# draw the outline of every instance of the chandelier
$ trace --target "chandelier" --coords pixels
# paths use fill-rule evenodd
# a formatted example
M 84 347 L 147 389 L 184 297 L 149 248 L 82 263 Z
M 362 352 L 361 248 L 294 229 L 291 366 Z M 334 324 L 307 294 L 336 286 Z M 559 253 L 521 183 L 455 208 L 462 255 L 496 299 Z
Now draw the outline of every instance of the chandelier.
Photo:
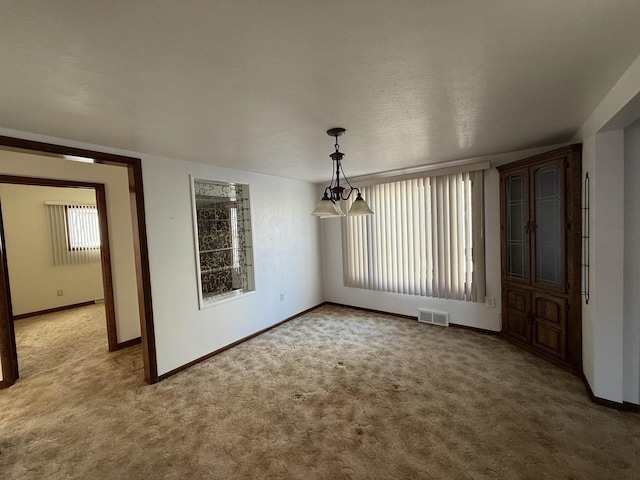
M 338 137 L 342 135 L 347 131 L 343 128 L 333 128 L 327 131 L 327 135 L 335 137 L 335 152 L 329 155 L 333 159 L 335 174 L 333 174 L 329 186 L 325 188 L 323 196 L 312 213 L 312 215 L 324 218 L 346 216 L 338 204 L 342 200 L 348 200 L 354 191 L 358 194 L 347 214 L 348 216 L 365 215 L 373 215 L 373 212 L 362 197 L 359 189 L 351 185 L 342 168 L 341 164 L 344 154 L 339 151 Z M 348 193 L 346 188 L 340 185 L 340 176 L 341 172 L 345 182 L 349 186 Z

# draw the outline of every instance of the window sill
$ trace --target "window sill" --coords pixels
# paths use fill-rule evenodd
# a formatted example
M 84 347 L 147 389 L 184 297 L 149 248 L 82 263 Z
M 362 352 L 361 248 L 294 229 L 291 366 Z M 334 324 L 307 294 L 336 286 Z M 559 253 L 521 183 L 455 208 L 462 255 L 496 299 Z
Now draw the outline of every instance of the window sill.
M 208 309 L 208 308 L 220 305 L 221 304 L 247 297 L 256 293 L 256 289 L 251 291 L 235 292 L 227 294 L 218 295 L 209 299 L 201 299 L 200 306 L 200 310 Z

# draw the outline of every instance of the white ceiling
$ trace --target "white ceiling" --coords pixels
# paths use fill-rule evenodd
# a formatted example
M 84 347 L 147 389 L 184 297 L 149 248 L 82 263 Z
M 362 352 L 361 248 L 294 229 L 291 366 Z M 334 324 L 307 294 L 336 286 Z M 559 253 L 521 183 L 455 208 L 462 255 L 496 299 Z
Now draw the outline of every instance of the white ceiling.
M 340 141 L 345 157 L 344 168 L 349 176 L 511 151 L 568 141 L 640 52 L 640 0 L 470 0 L 466 1 L 388 0 L 235 0 L 222 1 L 130 0 L 0 1 L 0 126 L 8 128 L 153 154 L 312 181 L 329 181 L 333 140 L 324 131 L 337 125 L 349 131 Z

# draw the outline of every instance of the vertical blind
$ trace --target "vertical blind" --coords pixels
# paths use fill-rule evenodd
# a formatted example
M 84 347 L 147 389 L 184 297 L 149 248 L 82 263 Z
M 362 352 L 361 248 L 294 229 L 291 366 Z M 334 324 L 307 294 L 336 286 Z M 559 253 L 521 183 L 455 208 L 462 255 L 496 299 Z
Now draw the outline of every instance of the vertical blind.
M 96 205 L 82 205 L 48 201 L 44 203 L 47 208 L 54 265 L 69 265 L 100 261 L 100 231 Z
M 361 187 L 361 191 L 374 212 L 373 216 L 343 217 L 343 265 L 345 286 L 390 292 L 471 301 L 484 301 L 485 283 L 483 223 L 483 171 L 477 171 L 410 179 Z

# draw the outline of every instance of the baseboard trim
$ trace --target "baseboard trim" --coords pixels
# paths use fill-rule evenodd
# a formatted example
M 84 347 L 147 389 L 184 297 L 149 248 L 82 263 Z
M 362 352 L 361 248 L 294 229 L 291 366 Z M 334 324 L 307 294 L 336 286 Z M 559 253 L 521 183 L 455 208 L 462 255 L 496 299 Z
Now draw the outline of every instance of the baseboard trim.
M 326 305 L 335 306 L 406 319 L 417 320 L 417 316 L 413 316 L 354 306 L 327 301 L 305 310 L 297 314 L 287 318 L 273 325 L 238 340 L 163 374 L 158 376 L 158 380 L 162 381 L 199 363 L 215 356 L 225 351 L 271 330 L 283 324 Z M 595 403 L 607 407 L 622 411 L 626 411 L 640 413 L 640 405 L 638 405 L 627 402 L 620 403 L 596 397 L 593 393 L 589 384 L 584 375 L 581 375 L 589 397 Z M 501 336 L 500 332 L 493 331 L 470 326 L 451 323 L 451 327 L 470 330 L 478 333 Z M 135 344 L 140 343 L 141 338 L 137 338 L 124 342 L 118 344 L 118 349 L 125 348 Z
M 116 351 L 136 345 L 141 343 L 141 337 L 137 337 L 126 341 L 117 343 L 116 348 L 113 350 Z
M 583 373 L 581 376 L 589 397 L 591 401 L 599 405 L 614 409 L 621 411 L 640 413 L 640 406 L 629 402 L 623 402 L 621 403 L 610 400 L 605 399 L 595 396 L 591 388 L 589 383 Z
M 417 315 L 415 316 L 401 314 L 372 309 L 368 308 L 355 306 L 333 302 L 324 302 L 324 305 L 329 305 L 346 308 L 368 312 L 373 313 L 396 317 L 405 319 L 416 320 L 417 322 Z
M 417 321 L 417 315 L 415 316 L 408 315 L 389 312 L 362 307 L 359 307 L 350 305 L 333 302 L 325 302 L 326 305 L 330 305 L 353 309 L 363 311 L 406 319 L 415 320 Z M 470 330 L 479 333 L 494 335 L 499 336 L 500 332 L 460 324 L 450 323 L 449 326 L 451 327 Z
M 162 381 L 201 362 L 213 357 L 225 351 L 273 329 L 283 324 L 319 308 L 328 302 L 322 302 L 322 303 L 298 313 L 279 322 L 271 326 L 256 332 L 218 349 L 172 370 L 158 376 L 158 381 Z
M 477 333 L 486 334 L 496 336 L 501 336 L 501 332 L 499 331 L 495 331 L 466 325 L 453 323 L 450 323 L 449 326 L 451 327 L 468 330 L 473 331 Z
M 65 306 L 57 307 L 29 313 L 11 316 L 13 320 L 18 320 L 40 315 L 52 313 L 72 309 L 83 306 L 92 305 L 96 303 L 93 299 L 92 301 L 88 301 Z

